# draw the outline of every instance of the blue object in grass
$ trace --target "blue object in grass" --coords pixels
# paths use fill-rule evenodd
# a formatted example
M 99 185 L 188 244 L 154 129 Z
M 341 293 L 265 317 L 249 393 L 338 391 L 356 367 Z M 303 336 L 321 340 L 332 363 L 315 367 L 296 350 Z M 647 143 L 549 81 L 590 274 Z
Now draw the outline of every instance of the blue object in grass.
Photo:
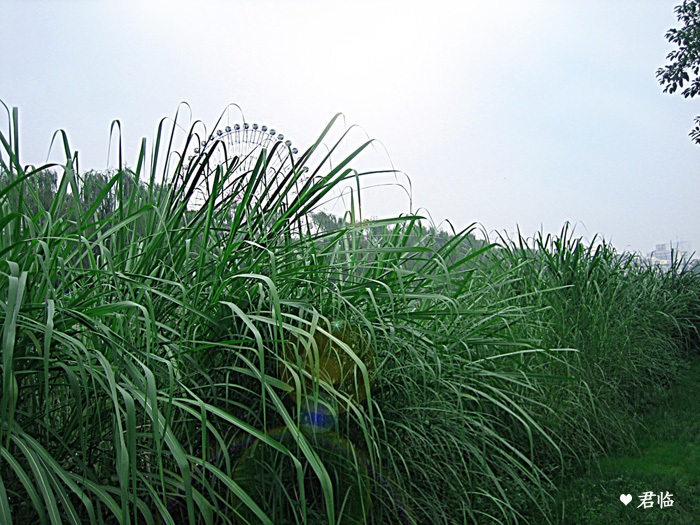
M 336 423 L 335 411 L 327 403 L 319 399 L 303 402 L 300 414 L 301 427 L 315 434 L 328 432 L 334 428 Z

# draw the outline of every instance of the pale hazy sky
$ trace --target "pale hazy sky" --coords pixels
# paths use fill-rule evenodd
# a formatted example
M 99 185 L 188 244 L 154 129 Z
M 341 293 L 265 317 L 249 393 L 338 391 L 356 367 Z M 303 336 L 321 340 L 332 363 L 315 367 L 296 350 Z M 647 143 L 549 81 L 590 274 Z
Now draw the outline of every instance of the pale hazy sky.
M 558 232 L 565 220 L 576 223 L 579 236 L 602 235 L 620 249 L 650 252 L 656 243 L 684 240 L 700 251 L 700 149 L 687 138 L 700 102 L 663 94 L 654 76 L 672 47 L 663 37 L 668 28 L 677 24 L 672 8 L 681 0 L 484 1 L 257 1 L 143 2 L 0 0 L 0 100 L 20 110 L 22 163 L 43 164 L 54 130 L 66 129 L 72 148 L 79 151 L 81 170 L 107 168 L 110 124 L 115 118 L 121 120 L 126 161 L 134 165 L 142 136 L 151 144 L 160 118 L 173 116 L 182 100 L 190 104 L 194 117 L 212 125 L 229 103 L 239 104 L 247 121 L 275 126 L 303 150 L 340 111 L 348 124 L 357 124 L 389 153 L 371 153 L 363 163 L 379 168 L 397 167 L 411 178 L 414 208 L 425 208 L 436 223 L 448 218 L 458 229 L 476 221 L 488 231 L 521 231 L 529 236 L 541 229 Z M 401 190 L 368 191 L 364 215 L 384 216 L 408 209 Z M 0 115 L 0 129 L 7 130 L 6 116 Z

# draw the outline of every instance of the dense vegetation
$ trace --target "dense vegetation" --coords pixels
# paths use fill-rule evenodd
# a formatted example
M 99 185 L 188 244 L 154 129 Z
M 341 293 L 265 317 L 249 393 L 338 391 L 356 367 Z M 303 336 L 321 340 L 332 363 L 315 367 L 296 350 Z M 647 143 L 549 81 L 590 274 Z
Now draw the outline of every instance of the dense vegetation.
M 227 156 L 224 141 L 206 135 L 201 152 L 190 162 L 175 151 L 162 123 L 149 159 L 144 147 L 135 168 L 80 174 L 64 134 L 65 164 L 34 167 L 20 164 L 16 110 L 0 139 L 0 293 L 3 322 L 0 417 L 0 523 L 514 523 L 555 521 L 556 487 L 591 458 L 632 443 L 640 409 L 650 405 L 673 382 L 682 363 L 699 350 L 700 277 L 685 267 L 667 273 L 601 241 L 584 242 L 565 226 L 559 236 L 477 241 L 475 227 L 442 233 L 414 214 L 366 221 L 358 214 L 363 182 L 374 174 L 351 169 L 369 143 L 354 145 L 346 156 L 335 158 L 337 142 L 326 143 L 335 120 L 293 165 L 275 170 L 269 161 L 284 144 L 256 151 L 250 169 L 240 170 L 241 159 Z M 339 187 L 350 184 L 352 197 L 344 218 L 331 217 L 321 209 Z M 195 189 L 206 178 L 210 189 L 201 207 L 190 206 Z M 182 151 L 201 142 L 193 126 Z
M 611 523 L 623 525 L 695 525 L 700 515 L 700 398 L 700 358 L 696 358 L 683 372 L 679 381 L 660 398 L 654 407 L 644 411 L 644 417 L 635 437 L 638 447 L 630 447 L 602 457 L 579 476 L 566 480 L 559 492 L 557 507 L 557 523 L 564 525 L 607 525 Z M 662 490 L 672 504 L 661 507 L 654 496 L 653 506 L 640 507 L 642 494 L 649 492 L 660 495 Z M 634 497 L 634 504 L 622 505 L 617 497 L 627 493 Z

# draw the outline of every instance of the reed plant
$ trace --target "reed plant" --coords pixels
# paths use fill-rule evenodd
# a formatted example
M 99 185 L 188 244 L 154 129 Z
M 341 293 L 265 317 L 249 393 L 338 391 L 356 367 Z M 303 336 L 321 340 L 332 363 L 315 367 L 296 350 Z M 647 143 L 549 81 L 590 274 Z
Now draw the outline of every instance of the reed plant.
M 475 241 L 476 225 L 446 236 L 414 213 L 367 221 L 360 215 L 365 182 L 388 171 L 357 171 L 351 167 L 366 152 L 372 141 L 354 143 L 347 132 L 331 140 L 339 120 L 333 119 L 310 148 L 281 168 L 271 161 L 288 148 L 282 141 L 242 157 L 230 153 L 225 142 L 195 123 L 178 145 L 175 127 L 162 120 L 150 153 L 143 144 L 134 169 L 120 164 L 113 172 L 81 173 L 64 131 L 56 134 L 65 154 L 64 163 L 30 167 L 20 162 L 17 110 L 8 111 L 8 130 L 0 135 L 0 292 L 3 322 L 0 422 L 0 522 L 5 523 L 411 523 L 544 523 L 552 519 L 553 477 L 567 460 L 605 439 L 615 402 L 634 402 L 634 390 L 670 381 L 681 346 L 691 343 L 697 322 L 697 281 L 682 274 L 667 277 L 650 268 L 642 270 L 607 247 L 593 253 L 568 237 L 541 240 L 538 250 L 508 241 Z M 351 196 L 343 220 L 321 221 L 323 207 L 340 193 Z M 56 181 L 47 196 L 41 180 Z
M 634 434 L 643 412 L 657 402 L 676 379 L 679 371 L 698 351 L 698 330 L 700 318 L 700 276 L 687 265 L 678 264 L 667 271 L 632 253 L 618 253 L 610 243 L 596 237 L 590 240 L 575 236 L 573 225 L 566 223 L 558 236 L 540 234 L 528 239 L 520 235 L 514 239 L 500 237 L 499 249 L 490 262 L 513 272 L 512 290 L 506 293 L 535 308 L 527 323 L 519 325 L 520 336 L 537 340 L 545 347 L 572 348 L 579 351 L 570 354 L 565 362 L 543 366 L 542 373 L 570 379 L 548 383 L 543 401 L 558 416 L 549 419 L 548 432 L 559 436 L 558 442 L 568 458 L 568 465 L 579 465 L 610 450 L 635 448 Z

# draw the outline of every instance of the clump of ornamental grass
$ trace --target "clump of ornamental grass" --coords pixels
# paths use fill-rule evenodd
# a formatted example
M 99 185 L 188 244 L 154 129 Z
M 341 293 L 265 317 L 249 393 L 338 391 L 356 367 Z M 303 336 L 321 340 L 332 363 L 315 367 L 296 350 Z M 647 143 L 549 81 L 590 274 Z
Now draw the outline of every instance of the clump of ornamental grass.
M 367 315 L 377 336 L 378 377 L 372 397 L 380 439 L 377 444 L 384 471 L 399 487 L 403 505 L 410 509 L 410 517 L 421 523 L 480 522 L 509 522 L 517 520 L 524 500 L 541 507 L 540 520 L 546 520 L 550 483 L 533 459 L 536 444 L 556 454 L 556 446 L 531 416 L 531 398 L 540 386 L 532 382 L 526 365 L 515 371 L 500 364 L 530 352 L 546 353 L 549 359 L 559 359 L 557 352 L 538 351 L 527 341 L 512 337 L 511 327 L 525 320 L 529 309 L 512 307 L 492 291 L 508 283 L 508 274 L 494 274 L 480 267 L 479 260 L 492 246 L 475 240 L 473 227 L 456 233 L 448 241 L 433 228 L 423 228 L 417 219 L 378 228 L 334 251 L 333 257 L 342 260 L 353 256 L 363 287 L 348 288 L 344 298 L 352 306 L 371 300 Z M 512 441 L 508 438 L 515 427 L 520 441 Z M 372 292 L 365 299 L 363 288 Z
M 374 174 L 349 167 L 371 142 L 360 143 L 339 159 L 331 159 L 346 136 L 324 147 L 332 122 L 308 150 L 281 168 L 270 161 L 287 146 L 281 142 L 242 158 L 228 153 L 225 141 L 192 125 L 180 149 L 162 121 L 150 156 L 143 145 L 134 170 L 121 165 L 110 173 L 81 173 L 64 131 L 56 134 L 65 152 L 65 163 L 32 167 L 20 163 L 17 112 L 8 113 L 9 130 L 1 135 L 0 292 L 3 320 L 0 426 L 0 523 L 19 523 L 410 523 L 517 522 L 524 500 L 538 508 L 547 520 L 550 482 L 535 460 L 540 447 L 558 455 L 558 447 L 532 413 L 549 412 L 525 357 L 538 350 L 516 331 L 533 311 L 498 292 L 516 279 L 513 269 L 493 271 L 478 264 L 493 246 L 474 242 L 471 228 L 446 238 L 412 214 L 364 222 L 359 212 L 363 181 Z M 313 220 L 336 189 L 351 186 L 351 204 L 337 228 L 322 228 Z M 559 353 L 547 351 L 542 359 L 559 362 Z M 185 154 L 202 143 L 202 150 L 189 160 Z M 521 360 L 518 369 L 498 364 Z
M 516 298 L 516 303 L 535 307 L 527 322 L 517 326 L 518 336 L 539 341 L 546 348 L 574 348 L 578 350 L 559 363 L 543 363 L 535 354 L 532 359 L 540 363 L 542 374 L 569 379 L 549 381 L 541 400 L 556 416 L 547 411 L 540 419 L 550 434 L 556 437 L 569 465 L 576 465 L 612 449 L 634 447 L 634 434 L 641 412 L 657 401 L 677 376 L 680 367 L 698 347 L 698 328 L 700 320 L 700 276 L 689 268 L 677 265 L 668 272 L 645 261 L 635 254 L 618 252 L 608 243 L 595 237 L 591 242 L 575 236 L 572 226 L 566 223 L 558 236 L 540 234 L 529 240 L 520 235 L 513 240 L 502 237 L 490 263 L 500 266 L 514 277 L 506 294 Z M 540 462 L 557 464 L 556 457 Z

